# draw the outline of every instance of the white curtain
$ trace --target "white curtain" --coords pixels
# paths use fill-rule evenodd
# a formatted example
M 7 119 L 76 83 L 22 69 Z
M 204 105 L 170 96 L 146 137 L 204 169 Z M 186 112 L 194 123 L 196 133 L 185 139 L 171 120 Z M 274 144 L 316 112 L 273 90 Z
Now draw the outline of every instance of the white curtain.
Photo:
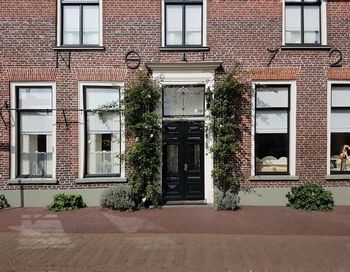
M 282 133 L 287 133 L 288 131 L 288 115 L 286 110 L 277 110 L 275 111 L 267 111 L 269 112 L 256 111 L 256 133 L 266 134 L 277 133 L 281 134 Z
M 52 93 L 51 88 L 19 88 L 19 108 L 22 109 L 51 109 L 52 107 Z
M 332 110 L 331 125 L 331 132 L 339 132 L 337 133 L 346 132 L 350 132 L 350 110 L 344 110 Z
M 83 11 L 83 43 L 86 44 L 99 44 L 99 6 L 84 6 Z
M 301 43 L 301 7 L 295 6 L 286 6 L 285 19 L 285 24 L 286 31 L 285 33 L 286 35 L 285 40 L 286 38 L 286 43 Z
M 22 112 L 20 115 L 20 133 L 23 134 L 32 134 L 41 135 L 39 134 L 45 135 L 52 134 L 53 123 L 52 114 L 52 113 L 30 112 Z
M 183 23 L 182 14 L 182 5 L 167 5 L 166 8 L 166 41 L 167 45 L 181 45 L 182 43 L 182 27 Z
M 102 107 L 104 105 L 108 104 L 112 102 L 118 102 L 120 98 L 119 95 L 119 88 L 115 87 L 108 88 L 88 87 L 90 88 L 86 88 L 85 92 L 86 102 L 86 106 L 85 104 L 86 109 L 98 109 Z
M 305 6 L 304 9 L 304 42 L 307 43 L 320 43 L 320 10 L 318 6 Z
M 186 45 L 200 45 L 202 41 L 201 42 L 202 20 L 202 6 L 200 5 L 189 5 L 187 6 L 186 7 Z
M 350 107 L 350 86 L 333 86 L 332 89 L 332 107 Z
M 261 108 L 282 107 L 288 107 L 288 87 L 269 87 L 265 88 L 257 88 L 256 95 L 256 107 Z
M 80 7 L 78 6 L 64 6 L 63 9 L 63 44 L 67 44 L 72 45 L 81 43 L 80 42 L 79 38 L 80 22 Z

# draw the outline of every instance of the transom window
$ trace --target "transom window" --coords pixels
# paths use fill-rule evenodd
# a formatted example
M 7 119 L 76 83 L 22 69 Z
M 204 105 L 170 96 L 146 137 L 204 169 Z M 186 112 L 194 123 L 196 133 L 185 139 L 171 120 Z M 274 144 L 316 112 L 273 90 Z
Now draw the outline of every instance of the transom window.
M 110 87 L 86 86 L 84 89 L 85 127 L 85 177 L 110 176 L 121 176 L 121 165 L 120 160 L 121 144 L 120 140 L 121 136 L 121 117 L 119 112 L 110 112 L 106 114 L 106 120 L 102 120 L 97 114 L 97 110 L 103 106 L 112 102 L 119 102 L 120 96 L 120 87 Z
M 62 45 L 71 45 L 75 46 L 90 45 L 100 45 L 100 19 L 99 0 L 84 0 L 86 1 L 78 0 L 75 1 L 71 0 L 61 0 L 61 28 L 62 36 L 61 41 Z
M 309 45 L 321 44 L 321 8 L 322 0 L 285 0 L 285 43 L 288 44 L 311 44 Z
M 52 140 L 53 136 L 52 98 L 52 87 L 17 87 L 16 92 L 17 97 L 16 101 L 18 112 L 17 118 L 18 130 L 19 131 L 17 139 L 18 143 L 18 177 L 35 177 L 52 178 L 53 166 L 52 162 L 53 154 L 53 144 Z
M 192 1 L 194 0 L 181 1 L 165 0 L 165 46 L 202 46 L 203 42 L 203 1 Z
M 197 86 L 189 85 L 178 85 L 174 86 L 163 86 L 163 116 L 167 117 L 178 116 L 204 116 L 204 99 L 205 87 L 202 85 Z
M 332 174 L 350 173 L 350 85 L 332 85 L 331 96 L 331 149 L 330 168 Z
M 265 86 L 263 87 L 256 87 L 255 104 L 255 175 L 270 174 L 289 174 L 289 130 L 290 108 L 290 86 Z

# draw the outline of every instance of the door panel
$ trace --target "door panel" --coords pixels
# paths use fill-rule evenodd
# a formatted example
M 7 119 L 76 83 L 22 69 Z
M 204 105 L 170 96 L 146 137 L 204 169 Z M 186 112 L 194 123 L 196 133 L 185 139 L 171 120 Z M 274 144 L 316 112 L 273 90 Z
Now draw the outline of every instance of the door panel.
M 174 122 L 172 123 L 164 123 L 163 128 L 163 196 L 165 200 L 200 200 L 204 199 L 204 137 L 203 122 Z

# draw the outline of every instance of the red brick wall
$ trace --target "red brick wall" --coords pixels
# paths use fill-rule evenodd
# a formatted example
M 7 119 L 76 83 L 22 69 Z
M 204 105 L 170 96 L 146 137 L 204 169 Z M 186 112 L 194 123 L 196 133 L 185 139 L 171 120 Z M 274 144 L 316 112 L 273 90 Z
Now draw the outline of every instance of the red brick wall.
M 300 182 L 249 182 L 251 159 L 250 110 L 249 93 L 244 106 L 242 121 L 247 128 L 243 133 L 240 145 L 240 169 L 244 176 L 244 185 L 259 187 L 282 187 L 310 181 L 332 186 L 350 186 L 350 181 L 326 181 L 327 145 L 327 79 L 350 79 L 350 45 L 349 32 L 350 4 L 346 1 L 329 1 L 327 5 L 328 45 L 343 52 L 343 69 L 329 68 L 330 60 L 328 50 L 284 50 L 280 51 L 267 70 L 270 54 L 266 48 L 280 48 L 282 41 L 282 4 L 280 0 L 208 0 L 208 18 L 207 23 L 209 52 L 188 52 L 188 62 L 205 60 L 210 61 L 223 61 L 225 70 L 233 67 L 236 61 L 240 60 L 245 80 L 282 79 L 295 79 L 297 83 L 297 134 L 296 173 L 300 178 Z M 56 70 L 56 53 L 53 49 L 56 45 L 56 0 L 0 0 L 0 35 L 1 39 L 0 54 L 0 105 L 9 101 L 9 85 L 11 81 L 55 81 L 57 85 L 57 107 L 78 108 L 78 80 L 123 80 L 127 82 L 134 76 L 134 71 L 128 70 L 124 62 L 125 54 L 130 50 L 135 50 L 140 54 L 143 66 L 145 62 L 158 62 L 181 61 L 181 52 L 161 52 L 159 48 L 161 44 L 161 0 L 103 0 L 103 41 L 106 51 L 72 51 L 71 56 L 71 69 L 67 68 L 61 58 Z M 77 113 L 71 112 L 68 115 L 71 125 L 66 129 L 62 113 L 57 112 L 57 177 L 60 185 L 36 186 L 26 186 L 30 188 L 79 188 L 100 187 L 105 185 L 78 185 L 73 182 L 78 175 L 78 136 Z M 17 187 L 5 185 L 10 173 L 9 132 L 0 121 L 0 188 L 12 189 Z M 4 112 L 5 119 L 9 120 L 8 112 Z M 63 56 L 67 57 L 67 53 L 63 52 Z

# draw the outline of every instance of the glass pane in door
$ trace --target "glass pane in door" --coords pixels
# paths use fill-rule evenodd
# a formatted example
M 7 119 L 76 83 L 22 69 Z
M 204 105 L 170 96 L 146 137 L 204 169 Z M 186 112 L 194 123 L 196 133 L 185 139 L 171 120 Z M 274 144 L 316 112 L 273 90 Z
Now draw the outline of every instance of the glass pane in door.
M 188 147 L 188 171 L 200 171 L 201 169 L 201 160 L 200 162 L 201 154 L 201 145 L 199 144 L 189 144 Z
M 178 145 L 167 145 L 167 174 L 177 174 L 178 172 Z

